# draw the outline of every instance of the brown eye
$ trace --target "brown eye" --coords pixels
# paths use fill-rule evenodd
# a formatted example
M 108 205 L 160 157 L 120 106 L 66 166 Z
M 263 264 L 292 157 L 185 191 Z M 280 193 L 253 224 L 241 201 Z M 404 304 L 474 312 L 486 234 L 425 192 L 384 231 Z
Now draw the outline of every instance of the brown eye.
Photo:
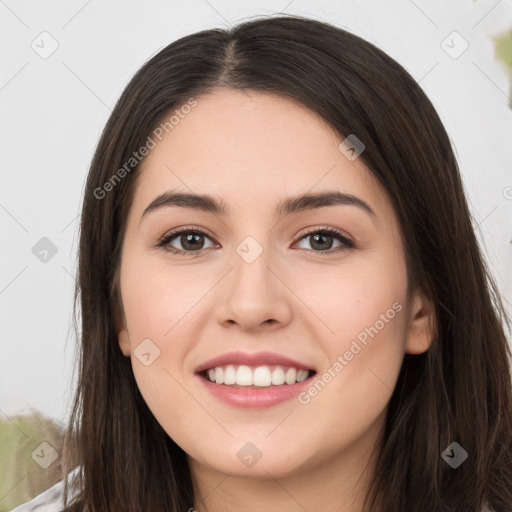
M 354 248 L 356 245 L 339 231 L 332 228 L 323 228 L 312 231 L 301 237 L 300 242 L 307 240 L 309 242 L 310 246 L 314 252 L 333 252 L 349 248 Z M 339 245 L 333 248 L 333 245 L 337 239 Z
M 205 247 L 205 238 L 210 240 L 209 236 L 204 232 L 196 229 L 193 230 L 189 229 L 183 229 L 185 230 L 176 231 L 166 235 L 159 241 L 158 246 L 163 248 L 172 252 L 184 254 L 197 252 L 205 248 L 209 248 L 213 246 L 213 244 L 209 247 Z M 177 243 L 179 247 L 172 245 Z

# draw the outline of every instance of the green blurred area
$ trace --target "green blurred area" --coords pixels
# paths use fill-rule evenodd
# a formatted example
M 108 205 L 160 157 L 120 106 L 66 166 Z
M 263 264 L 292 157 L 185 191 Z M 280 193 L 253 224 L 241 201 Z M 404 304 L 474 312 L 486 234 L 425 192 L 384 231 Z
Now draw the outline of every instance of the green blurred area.
M 63 439 L 63 428 L 54 422 L 35 411 L 27 415 L 0 419 L 0 512 L 8 512 L 18 505 L 24 503 L 50 487 L 62 479 L 62 470 L 61 459 Z M 44 442 L 48 444 L 41 445 Z
M 504 63 L 508 70 L 510 83 L 509 88 L 509 106 L 512 110 L 512 29 L 495 40 L 496 56 Z
M 512 67 L 512 29 L 500 38 L 496 40 L 496 49 L 498 58 L 502 60 L 507 66 L 510 70 Z

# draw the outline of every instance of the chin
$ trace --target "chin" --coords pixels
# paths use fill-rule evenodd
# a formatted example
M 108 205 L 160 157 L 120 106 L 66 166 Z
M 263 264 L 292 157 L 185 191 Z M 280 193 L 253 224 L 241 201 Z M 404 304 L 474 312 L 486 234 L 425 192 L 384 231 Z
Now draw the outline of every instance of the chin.
M 300 444 L 289 444 L 288 449 L 283 450 L 276 446 L 270 446 L 268 442 L 266 447 L 261 446 L 265 443 L 245 441 L 241 443 L 237 441 L 228 447 L 224 446 L 222 450 L 206 453 L 197 453 L 197 444 L 193 454 L 189 454 L 189 461 L 204 466 L 209 466 L 211 470 L 235 477 L 256 479 L 283 478 L 302 471 L 312 463 L 312 458 L 306 457 L 304 451 L 299 449 Z

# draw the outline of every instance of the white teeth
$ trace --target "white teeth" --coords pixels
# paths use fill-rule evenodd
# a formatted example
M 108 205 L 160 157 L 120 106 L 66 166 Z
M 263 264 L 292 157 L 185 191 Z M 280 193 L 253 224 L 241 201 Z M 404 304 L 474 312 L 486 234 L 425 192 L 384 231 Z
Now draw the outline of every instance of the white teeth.
M 285 376 L 283 368 L 278 366 L 277 368 L 276 366 L 272 372 L 271 381 L 273 385 L 280 385 L 284 384 L 285 380 Z
M 236 375 L 236 384 L 243 386 L 249 386 L 253 385 L 253 376 L 251 368 L 249 366 L 241 365 L 238 368 Z
M 285 375 L 285 380 L 287 384 L 292 384 L 296 382 L 296 377 L 297 371 L 293 368 L 289 368 L 291 369 L 288 369 Z
M 235 384 L 236 382 L 236 371 L 234 366 L 233 365 L 229 365 L 225 368 L 224 373 L 224 384 L 229 385 Z
M 307 379 L 308 375 L 308 371 L 306 370 L 300 369 L 302 370 L 298 370 L 296 379 L 298 383 L 299 382 L 302 382 Z
M 270 369 L 266 366 L 261 366 L 256 368 L 253 374 L 253 385 L 263 387 L 271 385 L 271 374 Z
M 285 384 L 291 385 L 297 382 L 302 382 L 308 378 L 309 374 L 309 370 L 277 366 L 268 366 L 264 365 L 253 368 L 246 365 L 239 366 L 230 364 L 226 366 L 219 366 L 208 370 L 207 376 L 210 381 L 219 384 L 229 385 L 248 386 L 267 387 L 272 385 L 277 386 Z

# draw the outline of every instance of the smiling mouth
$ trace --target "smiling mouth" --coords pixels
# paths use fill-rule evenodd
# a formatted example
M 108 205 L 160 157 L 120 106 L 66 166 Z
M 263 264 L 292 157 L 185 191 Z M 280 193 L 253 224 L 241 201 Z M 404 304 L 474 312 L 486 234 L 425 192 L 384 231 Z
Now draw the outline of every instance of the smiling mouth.
M 263 365 L 255 366 L 228 364 L 229 365 L 216 366 L 212 368 L 199 372 L 199 375 L 208 381 L 215 384 L 236 388 L 264 388 L 284 386 L 289 386 L 294 384 L 303 382 L 316 374 L 315 370 L 300 369 L 288 366 L 278 365 Z

